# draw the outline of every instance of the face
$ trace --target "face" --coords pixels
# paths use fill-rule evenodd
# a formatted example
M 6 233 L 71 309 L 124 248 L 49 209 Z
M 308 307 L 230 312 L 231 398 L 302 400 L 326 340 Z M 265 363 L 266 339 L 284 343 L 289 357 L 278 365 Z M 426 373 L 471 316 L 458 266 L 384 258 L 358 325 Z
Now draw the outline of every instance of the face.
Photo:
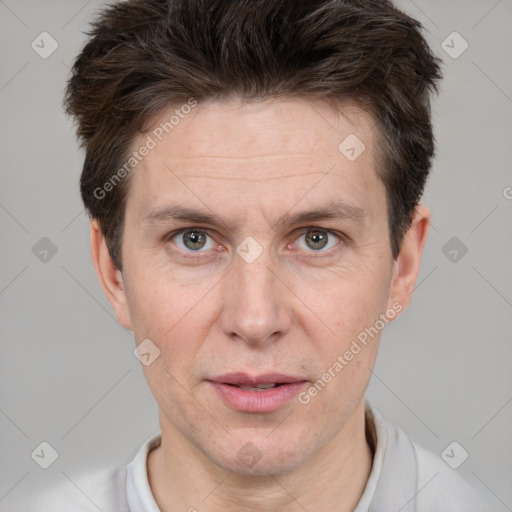
M 123 272 L 119 287 L 111 286 L 107 293 L 123 326 L 133 330 L 137 344 L 148 338 L 161 354 L 143 370 L 159 406 L 162 432 L 181 439 L 218 466 L 239 473 L 283 473 L 299 466 L 335 440 L 360 406 L 371 374 L 383 325 L 405 306 L 408 285 L 399 281 L 405 274 L 391 258 L 385 191 L 376 173 L 375 135 L 370 117 L 350 105 L 337 111 L 323 102 L 294 99 L 245 104 L 235 99 L 196 105 L 160 142 L 153 132 L 147 132 L 157 143 L 133 171 L 127 202 L 122 252 Z M 254 390 L 264 384 L 282 384 L 268 390 Z M 169 119 L 169 112 L 164 112 L 154 125 Z M 140 147 L 147 139 L 147 133 L 133 144 Z M 248 465 L 246 456 L 259 462 Z

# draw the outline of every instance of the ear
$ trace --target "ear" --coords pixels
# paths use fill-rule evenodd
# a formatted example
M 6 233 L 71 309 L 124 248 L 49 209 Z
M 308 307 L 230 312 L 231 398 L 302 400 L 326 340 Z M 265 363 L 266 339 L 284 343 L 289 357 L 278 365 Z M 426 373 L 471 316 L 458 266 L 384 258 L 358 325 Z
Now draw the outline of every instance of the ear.
M 392 307 L 392 304 L 397 303 L 402 305 L 403 311 L 407 307 L 411 299 L 413 290 L 419 273 L 422 254 L 426 241 L 431 217 L 429 209 L 425 206 L 419 204 L 415 209 L 415 213 L 411 224 L 404 238 L 400 252 L 397 258 L 393 263 L 393 274 L 390 292 L 388 302 L 388 307 Z
M 105 239 L 98 222 L 96 219 L 92 219 L 90 224 L 91 232 L 91 253 L 93 262 L 99 281 L 106 296 L 113 308 L 119 322 L 127 329 L 132 330 L 132 323 L 130 317 L 126 296 L 122 273 L 118 270 L 113 261 L 108 250 Z

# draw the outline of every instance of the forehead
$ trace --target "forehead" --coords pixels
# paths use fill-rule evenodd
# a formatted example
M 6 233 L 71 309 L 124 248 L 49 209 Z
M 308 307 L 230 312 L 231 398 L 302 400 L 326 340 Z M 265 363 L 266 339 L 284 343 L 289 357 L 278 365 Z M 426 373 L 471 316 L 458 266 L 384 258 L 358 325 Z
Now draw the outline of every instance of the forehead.
M 325 197 L 330 194 L 332 200 L 343 199 L 343 194 L 350 196 L 352 203 L 360 202 L 363 209 L 373 193 L 381 193 L 382 186 L 375 171 L 374 123 L 369 115 L 354 106 L 346 105 L 338 109 L 322 101 L 309 99 L 285 99 L 245 103 L 235 99 L 201 103 L 184 115 L 174 117 L 174 124 L 167 123 L 180 107 L 176 105 L 155 117 L 149 130 L 135 141 L 135 148 L 150 137 L 156 144 L 140 163 L 132 177 L 128 202 L 135 202 L 143 218 L 152 208 L 164 206 L 166 202 L 184 192 L 194 200 L 221 201 L 227 192 L 246 198 L 246 205 L 260 203 L 265 196 L 271 209 L 288 198 L 287 207 L 302 196 L 304 204 L 318 196 Z
M 209 101 L 201 104 L 179 119 L 172 115 L 173 111 L 181 109 L 173 107 L 157 116 L 152 122 L 157 127 L 173 116 L 175 124 L 169 132 L 163 134 L 163 139 L 154 152 L 156 156 L 166 143 L 178 138 L 182 143 L 188 139 L 188 144 L 175 145 L 172 151 L 175 156 L 227 156 L 245 158 L 284 153 L 308 154 L 321 153 L 338 146 L 341 137 L 353 134 L 365 139 L 366 145 L 371 147 L 373 142 L 373 122 L 370 115 L 353 105 L 345 105 L 337 109 L 325 102 L 313 99 L 277 99 L 247 102 L 237 98 L 222 101 Z

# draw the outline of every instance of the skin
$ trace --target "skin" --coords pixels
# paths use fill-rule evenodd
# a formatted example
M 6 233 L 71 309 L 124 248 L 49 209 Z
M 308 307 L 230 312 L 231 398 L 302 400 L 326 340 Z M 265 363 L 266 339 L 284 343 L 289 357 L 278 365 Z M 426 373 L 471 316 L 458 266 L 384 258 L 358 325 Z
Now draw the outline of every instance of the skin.
M 294 399 L 272 413 L 244 413 L 229 408 L 205 379 L 238 370 L 253 375 L 276 371 L 316 382 L 359 335 L 395 304 L 407 308 L 418 273 L 430 217 L 429 209 L 419 205 L 396 262 L 391 255 L 384 186 L 376 174 L 375 131 L 371 117 L 349 104 L 335 110 L 320 100 L 288 99 L 246 103 L 235 98 L 199 104 L 144 158 L 130 178 L 122 252 L 123 274 L 114 267 L 97 221 L 91 221 L 92 256 L 99 279 L 121 325 L 133 331 L 137 343 L 149 338 L 160 350 L 160 356 L 143 371 L 159 407 L 163 443 L 149 454 L 148 473 L 153 494 L 162 512 L 193 509 L 209 512 L 232 510 L 254 511 L 353 510 L 362 494 L 371 469 L 372 454 L 364 434 L 364 395 L 377 354 L 380 332 L 306 405 Z M 360 208 L 365 215 L 357 219 L 339 218 L 278 225 L 277 219 L 303 211 L 316 210 L 336 199 Z M 152 210 L 175 202 L 219 216 L 224 224 L 210 225 L 171 219 L 143 222 Z M 181 228 L 201 228 L 211 237 L 199 254 L 174 233 Z M 351 132 L 364 142 L 366 149 L 355 161 L 349 161 L 337 148 Z M 238 245 L 250 235 L 264 250 L 254 262 L 248 263 L 235 252 Z M 237 457 L 238 451 L 250 441 L 262 457 L 252 466 Z M 325 248 L 312 247 L 305 234 L 313 227 L 330 240 Z M 146 139 L 147 133 L 133 143 L 136 148 Z M 165 111 L 155 122 L 170 118 Z

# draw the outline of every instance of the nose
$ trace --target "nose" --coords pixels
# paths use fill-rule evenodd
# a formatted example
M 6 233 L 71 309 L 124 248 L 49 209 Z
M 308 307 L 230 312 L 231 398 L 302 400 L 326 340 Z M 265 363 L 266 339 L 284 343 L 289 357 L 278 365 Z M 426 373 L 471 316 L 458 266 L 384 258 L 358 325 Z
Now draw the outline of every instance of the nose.
M 264 345 L 273 343 L 289 331 L 292 319 L 291 308 L 291 291 L 283 284 L 283 280 L 273 268 L 266 249 L 255 261 L 248 263 L 241 257 L 235 256 L 234 267 L 224 279 L 222 293 L 224 298 L 222 311 L 219 319 L 221 328 L 225 335 L 233 339 L 241 341 L 251 345 Z

